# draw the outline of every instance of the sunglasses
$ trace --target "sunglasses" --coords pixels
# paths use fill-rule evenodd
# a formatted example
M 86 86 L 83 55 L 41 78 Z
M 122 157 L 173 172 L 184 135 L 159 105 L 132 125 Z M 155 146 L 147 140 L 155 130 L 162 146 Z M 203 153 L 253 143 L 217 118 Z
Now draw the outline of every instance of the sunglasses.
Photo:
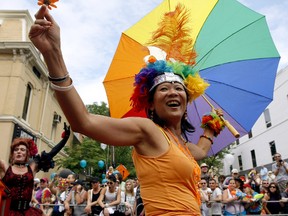
M 271 186 L 268 188 L 277 188 L 275 186 Z
M 112 185 L 114 183 L 112 182 L 107 182 L 108 185 Z

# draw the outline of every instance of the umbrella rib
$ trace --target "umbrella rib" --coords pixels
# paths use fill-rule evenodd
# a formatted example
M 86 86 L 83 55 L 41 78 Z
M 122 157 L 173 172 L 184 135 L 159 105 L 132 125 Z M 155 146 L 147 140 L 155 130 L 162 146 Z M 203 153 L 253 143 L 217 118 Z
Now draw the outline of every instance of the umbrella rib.
M 236 34 L 244 29 L 249 26 L 255 23 L 264 18 L 265 18 L 265 16 L 261 16 L 260 18 L 239 29 L 232 34 L 222 40 L 208 51 L 205 55 L 202 56 L 200 60 L 195 63 L 194 67 L 196 66 L 208 55 L 217 47 L 221 44 L 224 42 L 222 41 L 224 41 Z M 206 62 L 201 63 L 203 64 Z M 216 66 L 215 64 L 214 66 Z M 196 51 L 197 53 L 197 50 Z
M 226 83 L 221 82 L 213 80 L 205 79 L 209 82 L 210 81 L 216 83 L 230 87 L 234 89 L 237 89 L 244 92 L 254 94 L 252 95 L 257 95 L 257 96 L 271 100 L 271 98 L 265 96 L 254 92 L 250 91 L 234 86 L 230 85 Z

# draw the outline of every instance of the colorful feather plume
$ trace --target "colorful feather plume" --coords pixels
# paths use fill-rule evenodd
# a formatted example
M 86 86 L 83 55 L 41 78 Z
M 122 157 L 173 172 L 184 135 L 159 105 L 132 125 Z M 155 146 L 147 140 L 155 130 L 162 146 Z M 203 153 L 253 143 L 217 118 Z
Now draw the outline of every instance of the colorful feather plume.
M 153 34 L 150 42 L 148 42 L 149 45 L 158 47 L 167 53 L 166 60 L 173 59 L 191 66 L 195 64 L 196 53 L 193 49 L 193 41 L 190 35 L 190 29 L 187 25 L 188 22 L 189 12 L 182 4 L 178 4 L 175 10 L 171 12 L 165 13 L 160 23 L 158 28 Z

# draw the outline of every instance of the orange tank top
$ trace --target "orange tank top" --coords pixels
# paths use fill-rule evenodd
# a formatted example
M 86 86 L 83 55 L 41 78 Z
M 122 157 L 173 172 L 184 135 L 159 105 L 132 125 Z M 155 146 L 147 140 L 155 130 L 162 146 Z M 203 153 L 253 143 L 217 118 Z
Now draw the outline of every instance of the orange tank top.
M 191 215 L 200 216 L 200 196 L 197 188 L 197 184 L 200 180 L 201 171 L 199 166 L 193 157 L 188 158 L 169 138 L 165 133 L 163 129 L 159 127 L 166 139 L 169 145 L 168 151 L 161 155 L 156 157 L 144 156 L 137 153 L 134 148 L 132 155 L 136 171 L 141 187 L 141 196 L 143 200 L 145 209 L 145 215 L 149 216 L 160 215 L 164 216 L 187 215 Z

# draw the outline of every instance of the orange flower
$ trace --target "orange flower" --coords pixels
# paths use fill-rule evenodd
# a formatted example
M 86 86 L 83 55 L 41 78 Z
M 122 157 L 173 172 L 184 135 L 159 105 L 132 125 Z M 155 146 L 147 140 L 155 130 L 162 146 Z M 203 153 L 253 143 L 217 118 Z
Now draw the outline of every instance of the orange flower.
M 38 0 L 38 5 L 40 5 L 40 6 L 44 4 L 47 5 L 47 6 L 51 11 L 52 7 L 57 8 L 57 5 L 56 7 L 55 2 L 58 2 L 60 0 Z

